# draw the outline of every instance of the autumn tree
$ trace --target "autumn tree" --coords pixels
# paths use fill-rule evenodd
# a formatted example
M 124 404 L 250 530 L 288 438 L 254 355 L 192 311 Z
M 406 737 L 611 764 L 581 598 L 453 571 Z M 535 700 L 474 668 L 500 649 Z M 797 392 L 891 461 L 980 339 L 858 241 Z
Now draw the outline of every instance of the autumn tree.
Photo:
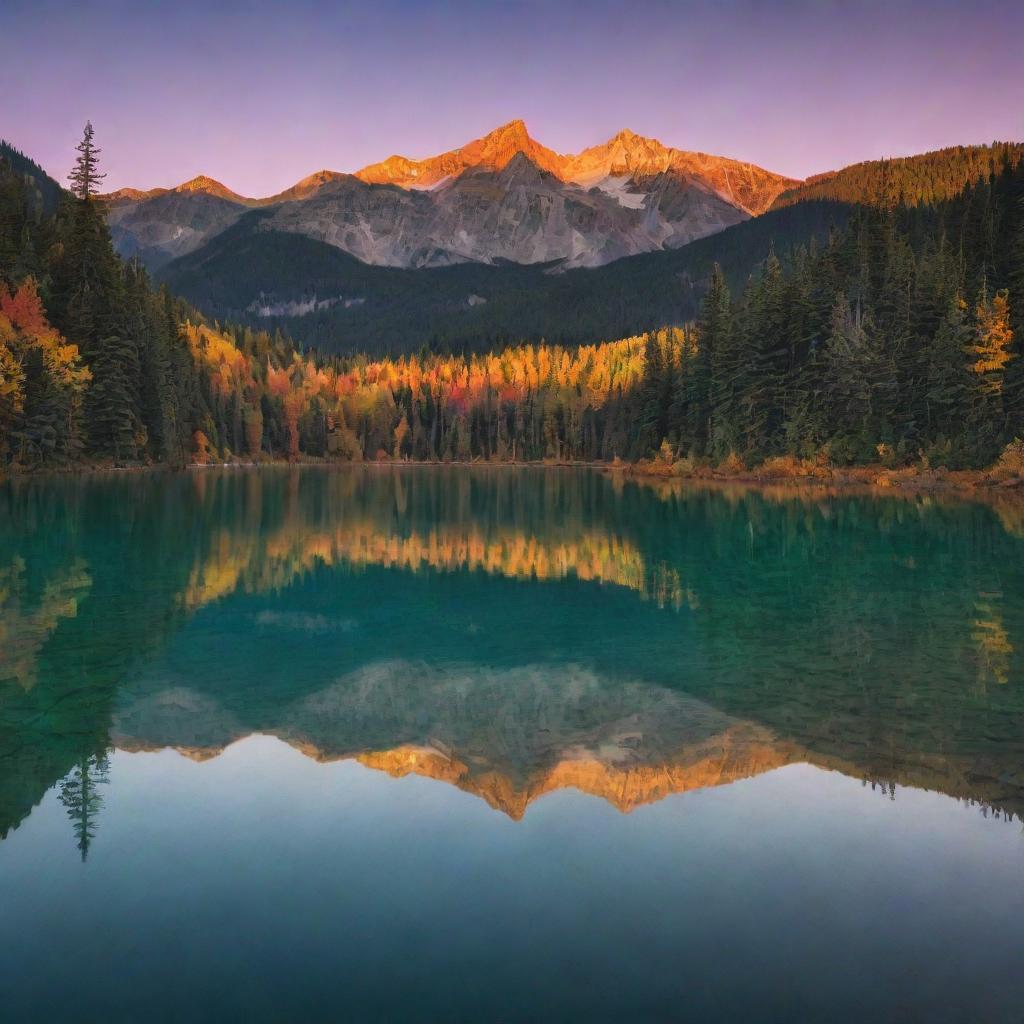
M 977 375 L 981 394 L 989 398 L 1000 395 L 1003 389 L 1004 372 L 1013 354 L 1011 349 L 1013 333 L 1010 327 L 1008 293 L 1003 289 L 990 298 L 983 290 L 975 309 L 976 336 L 974 343 L 968 346 L 967 350 L 974 358 L 970 368 Z
M 65 464 L 79 455 L 82 445 L 82 418 L 83 396 L 91 377 L 89 369 L 82 365 L 77 346 L 71 345 L 48 323 L 35 280 L 27 277 L 15 293 L 10 293 L 0 284 L 0 423 L 7 423 L 4 438 L 8 452 L 22 466 Z

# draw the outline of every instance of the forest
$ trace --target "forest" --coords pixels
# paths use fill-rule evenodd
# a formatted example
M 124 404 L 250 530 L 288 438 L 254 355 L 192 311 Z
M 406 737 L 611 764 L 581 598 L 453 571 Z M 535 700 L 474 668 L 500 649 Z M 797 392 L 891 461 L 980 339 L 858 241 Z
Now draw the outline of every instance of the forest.
M 990 145 L 956 146 L 908 157 L 860 162 L 832 172 L 812 176 L 800 185 L 781 194 L 774 203 L 775 209 L 814 199 L 863 205 L 888 206 L 928 207 L 957 197 L 965 187 L 999 174 L 1006 167 L 1013 167 L 1024 158 L 1024 143 L 995 142 Z
M 1019 147 L 990 148 L 980 176 L 959 190 L 891 184 L 891 164 L 850 180 L 865 181 L 845 222 L 784 249 L 768 244 L 743 280 L 710 258 L 695 318 L 651 326 L 595 317 L 589 344 L 505 341 L 500 347 L 434 345 L 411 355 L 371 357 L 299 348 L 285 333 L 214 321 L 149 278 L 138 264 L 115 255 L 97 193 L 102 176 L 91 126 L 87 125 L 66 190 L 59 190 L 37 166 L 8 148 L 0 151 L 0 464 L 8 469 L 302 458 L 452 460 L 638 460 L 652 456 L 686 465 L 751 465 L 780 455 L 835 465 L 916 463 L 957 468 L 987 465 L 1024 433 L 1024 173 Z M 527 318 L 532 296 L 525 289 L 520 299 Z

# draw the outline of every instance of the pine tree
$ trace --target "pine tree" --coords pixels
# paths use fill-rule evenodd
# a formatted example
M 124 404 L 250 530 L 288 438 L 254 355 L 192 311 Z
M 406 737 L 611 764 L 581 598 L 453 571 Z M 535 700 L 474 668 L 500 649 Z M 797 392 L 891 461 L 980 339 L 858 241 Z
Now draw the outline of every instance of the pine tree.
M 115 335 L 104 339 L 92 364 L 93 383 L 86 397 L 85 409 L 89 443 L 93 452 L 121 463 L 135 460 L 140 456 L 139 441 L 143 439 L 137 414 L 137 394 L 133 384 L 138 375 L 137 355 L 133 341 Z
M 881 337 L 871 320 L 858 308 L 852 309 L 845 294 L 839 293 L 833 309 L 831 330 L 825 352 L 826 384 L 830 405 L 827 418 L 833 450 L 841 460 L 871 459 L 876 453 L 876 445 L 890 442 L 889 421 L 896 396 L 895 375 L 891 357 L 884 352 Z
M 1016 168 L 1014 198 L 1008 209 L 1007 219 L 1010 223 L 1006 252 L 1008 264 L 1006 278 L 1010 303 L 1010 328 L 1013 334 L 1012 360 L 1006 370 L 1004 386 L 1004 401 L 1008 422 L 1008 433 L 1013 437 L 1024 437 L 1024 162 Z
M 181 466 L 186 461 L 193 423 L 198 422 L 203 410 L 203 399 L 199 387 L 196 366 L 187 342 L 182 335 L 178 313 L 169 290 L 164 286 L 156 299 L 157 313 L 165 343 L 168 360 L 168 379 L 172 387 L 171 406 L 166 419 L 168 433 L 164 439 L 166 455 L 172 466 Z M 253 363 L 254 389 L 257 395 L 254 401 L 261 403 L 266 384 L 265 363 L 262 359 Z
M 176 441 L 175 396 L 170 376 L 169 356 L 160 311 L 152 294 L 145 271 L 133 262 L 125 270 L 125 332 L 133 341 L 139 364 L 138 405 L 137 414 L 146 435 L 149 455 L 159 461 L 173 462 Z
M 87 122 L 83 132 L 83 137 L 76 147 L 78 154 L 74 167 L 68 176 L 73 194 L 81 201 L 89 201 L 96 193 L 98 184 L 106 177 L 105 173 L 100 173 L 98 169 L 98 157 L 101 150 L 95 147 L 93 142 L 94 132 L 91 122 Z
M 679 383 L 682 393 L 677 392 L 676 400 L 685 411 L 685 423 L 683 428 L 688 442 L 688 449 L 700 454 L 707 453 L 711 441 L 716 366 L 720 366 L 719 350 L 727 350 L 730 338 L 731 322 L 730 293 L 721 266 L 716 263 L 713 268 L 708 291 L 701 307 L 701 314 L 696 326 L 696 352 L 688 361 L 689 374 L 680 377 Z
M 636 453 L 642 457 L 659 446 L 666 433 L 666 423 L 672 388 L 672 365 L 663 349 L 656 332 L 651 332 L 645 341 L 644 372 L 640 388 L 640 412 L 639 431 L 636 444 Z
M 85 757 L 76 765 L 62 782 L 60 788 L 60 800 L 66 809 L 73 826 L 77 844 L 83 863 L 87 858 L 89 850 L 96 833 L 98 814 L 102 806 L 102 798 L 97 787 L 109 781 L 109 763 L 105 754 Z
M 926 369 L 925 408 L 925 427 L 927 438 L 935 444 L 944 444 L 951 447 L 953 439 L 962 433 L 970 412 L 972 383 L 964 355 L 972 341 L 971 327 L 967 319 L 967 305 L 958 295 L 950 302 L 946 313 L 933 337 L 924 345 L 924 358 Z M 963 450 L 967 447 L 960 443 L 959 448 Z M 963 460 L 955 458 L 956 464 Z
M 95 357 L 100 340 L 122 330 L 125 306 L 120 262 L 113 249 L 109 233 L 99 204 L 69 198 L 62 207 L 56 227 L 57 241 L 51 266 L 51 281 L 49 309 L 52 321 L 64 335 L 78 344 L 85 359 L 89 362 Z
M 762 274 L 751 294 L 751 300 L 741 321 L 740 341 L 742 348 L 741 386 L 739 400 L 742 416 L 741 432 L 744 452 L 758 457 L 777 450 L 785 409 L 784 386 L 789 368 L 790 349 L 787 328 L 788 298 L 780 261 L 772 251 L 765 262 Z

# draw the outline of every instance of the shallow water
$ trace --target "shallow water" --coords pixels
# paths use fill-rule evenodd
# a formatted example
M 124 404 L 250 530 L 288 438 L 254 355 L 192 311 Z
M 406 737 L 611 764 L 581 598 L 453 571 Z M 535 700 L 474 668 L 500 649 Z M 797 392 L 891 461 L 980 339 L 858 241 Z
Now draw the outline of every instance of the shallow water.
M 649 486 L 587 471 L 308 467 L 17 481 L 0 491 L 0 1017 L 15 1020 L 572 1020 L 1020 1020 L 1024 931 L 1024 518 L 1017 509 L 915 498 Z

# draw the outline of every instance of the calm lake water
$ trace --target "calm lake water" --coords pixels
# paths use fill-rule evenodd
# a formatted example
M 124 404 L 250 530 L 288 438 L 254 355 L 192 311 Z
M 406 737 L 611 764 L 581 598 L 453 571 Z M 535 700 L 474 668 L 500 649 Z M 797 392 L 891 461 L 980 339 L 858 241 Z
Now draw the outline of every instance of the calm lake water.
M 19 481 L 0 488 L 0 1018 L 6 1021 L 441 1020 L 1021 1021 L 1024 1012 L 1024 505 L 959 503 L 933 498 L 651 487 L 584 470 L 304 467 Z

